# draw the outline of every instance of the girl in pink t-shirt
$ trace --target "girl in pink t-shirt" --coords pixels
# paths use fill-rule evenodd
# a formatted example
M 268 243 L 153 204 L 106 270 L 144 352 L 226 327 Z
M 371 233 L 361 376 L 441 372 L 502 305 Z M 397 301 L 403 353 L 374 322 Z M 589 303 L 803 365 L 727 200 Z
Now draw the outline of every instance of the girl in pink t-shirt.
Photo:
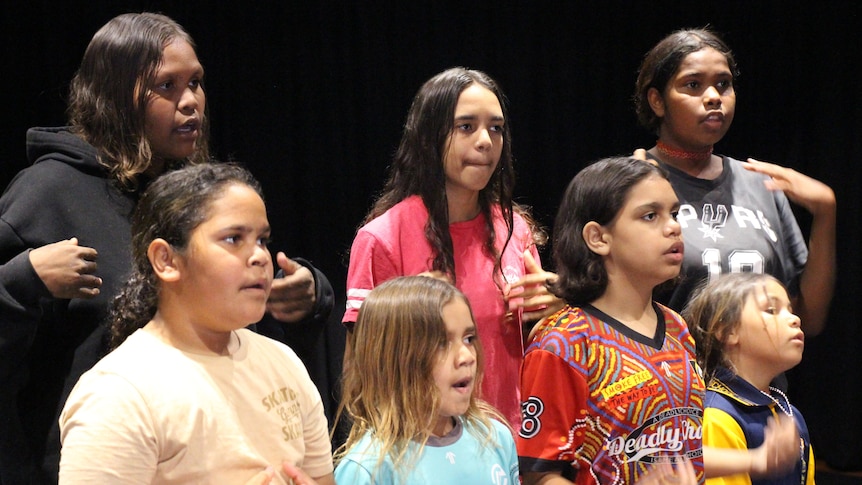
M 545 242 L 547 236 L 534 225 L 527 211 L 513 202 L 514 171 L 505 99 L 497 84 L 483 72 L 453 67 L 428 80 L 414 98 L 385 188 L 367 216 L 352 245 L 347 284 L 347 308 L 343 321 L 351 327 L 367 294 L 378 284 L 397 276 L 423 274 L 447 279 L 466 294 L 475 312 L 480 337 L 485 344 L 488 372 L 482 388 L 482 398 L 499 408 L 514 427 L 520 423 L 518 375 L 523 352 L 523 327 L 561 307 L 561 302 L 547 290 L 545 283 L 556 276 L 541 269 L 535 245 Z

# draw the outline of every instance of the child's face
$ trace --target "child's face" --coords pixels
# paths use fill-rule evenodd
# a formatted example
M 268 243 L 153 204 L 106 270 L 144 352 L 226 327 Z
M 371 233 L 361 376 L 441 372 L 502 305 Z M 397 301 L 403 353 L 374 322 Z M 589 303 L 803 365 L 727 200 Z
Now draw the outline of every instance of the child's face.
M 454 113 L 454 127 L 447 141 L 448 148 L 444 157 L 444 169 L 446 177 L 446 191 L 450 202 L 465 197 L 472 200 L 487 185 L 499 162 L 503 146 L 503 112 L 499 101 L 494 93 L 479 84 L 474 83 L 466 88 L 460 95 Z
M 661 117 L 661 137 L 664 142 L 685 149 L 696 150 L 713 145 L 725 135 L 730 126 L 734 116 L 736 99 L 733 84 L 733 76 L 724 55 L 712 48 L 704 48 L 686 56 L 660 96 L 656 97 L 657 92 L 652 93 L 651 104 L 657 116 Z
M 730 337 L 730 342 L 737 342 L 738 348 L 733 359 L 736 367 L 750 366 L 774 376 L 791 369 L 801 361 L 804 348 L 804 335 L 800 327 L 800 318 L 793 313 L 788 295 L 782 285 L 772 280 L 767 280 L 753 294 L 748 296 L 743 309 L 739 328 Z
M 476 375 L 476 350 L 475 346 L 476 330 L 469 308 L 462 298 L 456 298 L 443 307 L 442 315 L 446 328 L 447 344 L 439 350 L 438 359 L 433 369 L 432 374 L 440 395 L 439 421 L 435 426 L 435 434 L 441 434 L 450 428 L 451 417 L 463 415 L 468 409 Z
M 678 275 L 683 259 L 684 250 L 680 226 L 676 219 L 679 208 L 679 202 L 669 182 L 660 176 L 651 175 L 631 187 L 622 207 L 612 222 L 604 227 L 603 239 L 607 246 L 607 254 L 602 255 L 610 278 L 624 279 L 637 284 L 647 285 L 651 288 Z
M 154 157 L 158 159 L 183 159 L 193 154 L 199 137 L 205 106 L 205 94 L 201 83 L 203 78 L 203 69 L 191 45 L 182 40 L 175 40 L 164 48 L 162 62 L 150 87 L 148 100 L 145 110 L 145 132 L 152 149 Z
M 255 191 L 243 184 L 233 184 L 226 187 L 220 196 L 211 202 L 208 209 L 209 217 L 192 232 L 187 249 L 177 258 L 181 274 L 175 294 L 181 295 L 180 310 L 186 312 L 192 325 L 205 332 L 228 332 L 258 321 L 263 317 L 273 277 L 272 259 L 266 244 L 271 231 L 263 201 Z

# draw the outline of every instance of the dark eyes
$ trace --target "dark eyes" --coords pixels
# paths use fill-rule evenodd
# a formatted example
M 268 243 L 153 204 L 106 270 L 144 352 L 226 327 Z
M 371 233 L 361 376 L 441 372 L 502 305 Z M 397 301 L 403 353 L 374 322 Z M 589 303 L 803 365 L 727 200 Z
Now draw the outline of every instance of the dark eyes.
M 467 123 L 463 123 L 455 126 L 456 130 L 467 132 L 472 132 L 475 128 L 473 124 Z M 489 132 L 499 133 L 503 133 L 503 125 L 493 125 L 488 128 Z
M 232 235 L 224 237 L 224 241 L 230 244 L 238 244 L 242 242 L 242 235 Z M 268 246 L 271 242 L 271 238 L 267 236 L 268 237 L 261 237 L 256 239 L 256 244 L 264 247 Z
M 723 92 L 732 86 L 732 80 L 728 79 L 726 80 L 722 80 L 715 83 L 715 87 L 719 92 Z M 687 89 L 696 91 L 704 87 L 700 82 L 695 80 L 691 80 L 682 85 Z
M 169 92 L 176 87 L 176 83 L 172 80 L 156 84 L 155 89 L 162 92 Z M 188 82 L 188 87 L 195 91 L 198 88 L 202 85 L 202 80 L 198 78 L 194 78 Z

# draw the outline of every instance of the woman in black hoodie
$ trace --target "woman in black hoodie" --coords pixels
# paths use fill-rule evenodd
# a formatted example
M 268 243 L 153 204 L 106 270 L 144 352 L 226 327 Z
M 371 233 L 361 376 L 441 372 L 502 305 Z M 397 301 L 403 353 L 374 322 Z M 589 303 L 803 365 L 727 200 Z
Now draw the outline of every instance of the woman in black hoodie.
M 171 168 L 209 160 L 208 129 L 202 67 L 197 58 L 194 41 L 182 27 L 164 15 L 145 13 L 120 15 L 103 26 L 92 38 L 70 88 L 68 128 L 33 128 L 27 132 L 27 154 L 33 165 L 18 173 L 0 199 L 0 391 L 0 483 L 56 483 L 59 454 L 58 412 L 72 386 L 107 350 L 108 335 L 104 323 L 110 303 L 130 271 L 130 218 L 140 193 L 148 182 Z M 299 270 L 290 281 L 300 280 L 306 319 L 325 319 L 331 306 L 331 288 L 323 275 L 310 267 Z

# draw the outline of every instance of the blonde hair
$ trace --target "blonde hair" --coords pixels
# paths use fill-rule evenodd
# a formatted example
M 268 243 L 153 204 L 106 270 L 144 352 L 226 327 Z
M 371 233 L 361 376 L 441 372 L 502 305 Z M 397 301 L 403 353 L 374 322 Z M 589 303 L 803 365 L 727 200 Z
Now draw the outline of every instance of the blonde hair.
M 689 326 L 696 343 L 697 362 L 704 372 L 704 380 L 707 384 L 714 376 L 719 367 L 735 370 L 724 350 L 724 344 L 728 336 L 740 327 L 742 314 L 747 300 L 769 280 L 781 284 L 778 280 L 768 274 L 750 273 L 733 273 L 723 275 L 712 282 L 700 286 L 694 293 L 692 298 L 683 310 L 682 315 Z
M 336 460 L 340 460 L 369 432 L 380 445 L 373 449 L 378 453 L 377 469 L 388 455 L 391 460 L 396 474 L 409 470 L 431 434 L 431 427 L 439 412 L 440 398 L 432 373 L 434 367 L 447 340 L 446 330 L 442 315 L 443 307 L 456 299 L 460 299 L 469 305 L 465 296 L 451 284 L 430 277 L 412 276 L 392 279 L 375 288 L 364 301 L 353 330 L 348 337 L 349 350 L 344 369 L 342 400 L 338 413 L 339 418 L 345 411 L 353 423 L 346 441 L 336 452 Z M 475 391 L 471 396 L 468 409 L 462 417 L 464 428 L 488 447 L 493 441 L 491 417 L 505 423 L 504 418 L 491 406 L 478 398 Z M 477 367 L 474 389 L 480 389 L 482 374 L 482 350 L 476 339 Z M 419 445 L 418 451 L 410 445 Z

